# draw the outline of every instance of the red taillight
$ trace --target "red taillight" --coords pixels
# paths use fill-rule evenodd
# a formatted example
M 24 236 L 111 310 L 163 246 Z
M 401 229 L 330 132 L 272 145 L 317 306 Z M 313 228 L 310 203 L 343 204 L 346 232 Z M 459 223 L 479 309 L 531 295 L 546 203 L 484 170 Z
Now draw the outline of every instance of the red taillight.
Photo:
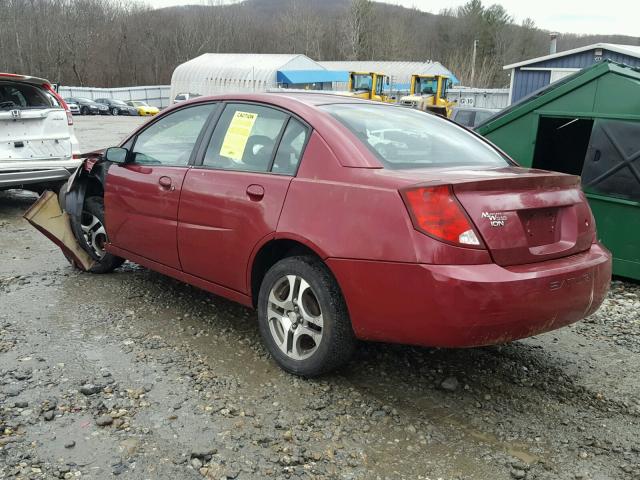
M 469 220 L 448 185 L 428 187 L 414 187 L 401 192 L 415 228 L 420 231 L 439 240 L 443 240 L 450 243 L 478 248 L 482 246 L 479 238 Z
M 53 95 L 60 105 L 66 112 L 68 125 L 73 125 L 73 117 L 68 106 L 64 100 L 55 90 L 50 83 L 46 83 L 42 86 L 52 95 Z

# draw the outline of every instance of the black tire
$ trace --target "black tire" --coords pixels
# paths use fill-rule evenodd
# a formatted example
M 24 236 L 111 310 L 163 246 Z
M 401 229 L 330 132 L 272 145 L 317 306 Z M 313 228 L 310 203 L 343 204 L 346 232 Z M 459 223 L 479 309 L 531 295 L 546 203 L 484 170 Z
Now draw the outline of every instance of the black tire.
M 110 272 L 122 265 L 125 260 L 106 252 L 101 253 L 96 250 L 86 237 L 80 239 L 92 254 L 96 262 L 89 272 L 101 274 Z M 84 216 L 91 215 L 99 220 L 102 226 L 105 226 L 104 207 L 103 197 L 93 196 L 85 199 L 82 216 L 84 223 Z M 107 242 L 106 231 L 104 237 L 104 242 Z
M 67 191 L 69 184 L 69 179 L 59 186 L 59 187 L 56 191 L 56 192 L 58 196 L 58 202 L 60 207 L 63 212 L 66 211 L 66 199 Z
M 113 116 L 117 116 L 119 115 L 119 111 L 118 108 L 115 107 L 111 109 L 111 113 Z
M 281 367 L 288 372 L 305 377 L 314 377 L 333 370 L 346 364 L 352 356 L 356 343 L 346 305 L 338 284 L 325 264 L 317 257 L 307 255 L 288 257 L 278 262 L 268 270 L 261 284 L 258 299 L 258 315 L 260 332 L 267 349 Z M 269 311 L 269 296 L 273 288 L 288 275 L 293 275 L 305 280 L 310 287 L 322 315 L 322 327 L 321 340 L 311 355 L 301 359 L 295 359 L 283 352 L 279 346 L 270 326 Z
M 84 106 L 85 107 L 81 107 L 80 114 L 84 116 L 89 115 L 89 111 L 88 107 Z

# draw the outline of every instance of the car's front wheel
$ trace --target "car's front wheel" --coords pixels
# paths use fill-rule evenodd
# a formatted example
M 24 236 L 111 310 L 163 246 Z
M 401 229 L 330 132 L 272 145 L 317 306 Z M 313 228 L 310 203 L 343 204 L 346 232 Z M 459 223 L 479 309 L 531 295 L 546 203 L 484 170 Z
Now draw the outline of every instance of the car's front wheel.
M 113 109 L 112 107 L 111 113 L 113 116 L 117 116 L 119 113 L 119 112 L 118 108 L 114 107 Z
M 104 203 L 102 197 L 94 196 L 85 199 L 80 225 L 83 237 L 82 240 L 88 248 L 96 262 L 93 267 L 89 270 L 92 273 L 108 273 L 123 264 L 124 260 L 105 251 L 105 247 L 108 241 L 105 225 L 104 214 Z
M 331 273 L 322 261 L 312 256 L 296 256 L 286 258 L 276 263 L 266 274 L 262 282 L 258 299 L 258 311 L 260 332 L 268 350 L 282 368 L 291 373 L 306 377 L 313 377 L 334 369 L 346 363 L 352 355 L 355 345 L 355 340 L 345 302 L 338 285 Z
M 81 115 L 89 115 L 90 112 L 89 111 L 88 107 L 82 107 L 80 113 L 81 111 Z

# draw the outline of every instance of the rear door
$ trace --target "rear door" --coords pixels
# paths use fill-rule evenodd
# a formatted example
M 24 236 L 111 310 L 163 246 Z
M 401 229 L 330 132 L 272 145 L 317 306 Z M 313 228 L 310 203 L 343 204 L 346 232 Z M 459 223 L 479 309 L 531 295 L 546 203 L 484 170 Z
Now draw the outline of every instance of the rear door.
M 217 104 L 204 104 L 179 109 L 153 122 L 133 139 L 133 146 L 130 153 L 130 162 L 123 165 L 114 164 L 110 167 L 107 178 L 105 196 L 105 219 L 110 241 L 115 246 L 170 267 L 180 269 L 177 247 L 177 220 L 178 206 L 184 178 L 189 166 L 196 145 L 209 118 L 216 108 Z
M 72 155 L 71 132 L 65 110 L 58 105 L 53 96 L 38 86 L 20 82 L 0 80 L 0 168 L 5 164 L 16 162 L 33 162 L 55 160 L 70 160 Z
M 262 239 L 275 231 L 285 197 L 292 177 L 296 172 L 310 129 L 286 112 L 262 105 L 245 103 L 228 103 L 225 108 L 203 153 L 202 164 L 190 170 L 186 176 L 181 197 L 178 224 L 178 243 L 181 263 L 185 272 L 241 292 L 247 292 L 246 268 L 253 249 Z

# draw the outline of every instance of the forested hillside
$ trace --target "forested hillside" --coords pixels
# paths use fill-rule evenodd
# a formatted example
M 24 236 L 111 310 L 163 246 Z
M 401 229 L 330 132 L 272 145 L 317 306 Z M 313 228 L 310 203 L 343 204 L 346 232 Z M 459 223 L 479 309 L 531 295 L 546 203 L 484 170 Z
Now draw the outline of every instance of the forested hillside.
M 538 29 L 530 19 L 516 25 L 506 9 L 497 4 L 485 5 L 479 0 L 472 0 L 462 7 L 442 11 L 437 15 L 368 0 L 249 0 L 233 5 L 212 1 L 206 6 L 177 7 L 154 10 L 142 4 L 124 0 L 1 0 L 0 8 L 0 71 L 28 73 L 66 84 L 94 86 L 117 86 L 167 84 L 176 65 L 206 52 L 302 53 L 318 60 L 357 59 L 439 61 L 454 71 L 464 84 L 469 84 L 474 40 L 479 40 L 474 86 L 506 87 L 509 79 L 501 67 L 508 63 L 545 54 L 548 50 L 548 32 Z M 557 48 L 561 50 L 600 41 L 640 45 L 639 37 L 560 34 Z

